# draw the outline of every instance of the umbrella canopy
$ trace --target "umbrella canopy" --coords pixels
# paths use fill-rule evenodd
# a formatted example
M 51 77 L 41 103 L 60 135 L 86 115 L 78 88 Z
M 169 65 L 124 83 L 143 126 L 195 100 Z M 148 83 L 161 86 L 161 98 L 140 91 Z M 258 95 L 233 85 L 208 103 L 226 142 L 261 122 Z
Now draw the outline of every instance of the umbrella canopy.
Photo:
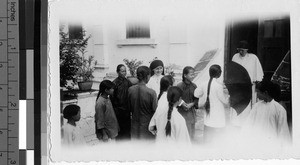
M 249 104 L 251 100 L 252 96 L 252 86 L 251 81 L 249 75 L 247 71 L 244 67 L 237 63 L 232 61 L 227 64 L 226 69 L 226 73 L 225 84 L 229 92 L 230 96 L 230 106 L 235 109 L 238 115 L 245 110 L 245 109 Z

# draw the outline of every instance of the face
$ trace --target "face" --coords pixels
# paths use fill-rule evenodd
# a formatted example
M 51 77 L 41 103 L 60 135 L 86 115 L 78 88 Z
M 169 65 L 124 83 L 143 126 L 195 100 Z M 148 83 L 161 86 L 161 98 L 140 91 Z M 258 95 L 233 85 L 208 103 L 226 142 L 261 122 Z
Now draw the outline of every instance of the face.
M 215 78 L 219 78 L 221 75 L 222 72 L 221 69 L 217 77 Z
M 124 67 L 123 65 L 120 69 L 120 72 L 119 70 L 118 74 L 120 77 L 125 77 L 127 73 L 125 65 Z
M 153 70 L 155 75 L 160 76 L 158 75 L 162 75 L 163 71 L 163 67 L 161 66 L 159 66 L 154 69 Z
M 248 49 L 238 48 L 237 49 L 238 51 L 241 56 L 244 57 L 247 53 Z
M 257 98 L 261 99 L 259 100 L 263 100 L 266 101 L 267 99 L 267 93 L 266 92 L 262 92 L 258 89 L 256 89 L 257 94 Z
M 189 80 L 192 81 L 195 76 L 194 71 L 193 69 L 190 69 L 188 74 L 185 74 L 184 77 Z
M 109 95 L 113 95 L 114 91 L 114 89 L 112 88 L 108 90 L 106 90 L 107 95 L 108 94 Z
M 73 116 L 74 121 L 79 121 L 81 117 L 81 111 L 79 110 L 77 114 L 78 115 Z
M 146 82 L 145 83 L 147 84 L 149 82 L 151 75 L 149 75 L 151 74 L 147 75 Z

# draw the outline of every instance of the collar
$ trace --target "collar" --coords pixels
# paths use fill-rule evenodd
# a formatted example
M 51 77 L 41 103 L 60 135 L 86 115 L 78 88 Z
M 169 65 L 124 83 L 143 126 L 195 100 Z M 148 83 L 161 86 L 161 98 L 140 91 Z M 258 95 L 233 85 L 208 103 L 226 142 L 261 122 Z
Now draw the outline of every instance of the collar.
M 183 81 L 186 85 L 189 85 L 193 83 L 189 80 L 187 79 L 186 79 Z
M 122 80 L 122 81 L 126 79 L 125 77 L 118 76 L 118 79 Z
M 109 97 L 109 95 L 99 95 L 102 97 L 106 99 L 110 98 Z
M 242 58 L 249 57 L 249 53 L 245 53 L 247 54 L 243 57 L 242 57 L 239 52 L 238 55 L 239 53 L 239 58 L 244 59 Z

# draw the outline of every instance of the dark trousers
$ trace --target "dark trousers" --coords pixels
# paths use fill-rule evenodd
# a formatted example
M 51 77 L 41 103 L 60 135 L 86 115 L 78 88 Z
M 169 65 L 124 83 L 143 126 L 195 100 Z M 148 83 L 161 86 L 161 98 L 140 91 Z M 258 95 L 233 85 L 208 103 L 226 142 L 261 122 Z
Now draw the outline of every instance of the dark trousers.
M 116 138 L 117 141 L 130 140 L 131 136 L 130 134 L 131 130 L 131 122 L 130 115 L 125 114 L 121 114 L 117 116 L 118 121 L 120 130 L 119 129 L 118 136 Z

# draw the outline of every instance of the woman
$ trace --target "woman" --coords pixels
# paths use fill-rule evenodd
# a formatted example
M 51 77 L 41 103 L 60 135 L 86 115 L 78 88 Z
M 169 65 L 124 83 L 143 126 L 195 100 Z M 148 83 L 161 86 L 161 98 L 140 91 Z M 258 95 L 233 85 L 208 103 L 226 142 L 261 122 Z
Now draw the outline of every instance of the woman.
M 128 90 L 130 86 L 132 86 L 131 82 L 126 78 L 126 69 L 125 65 L 121 64 L 120 63 L 117 67 L 116 72 L 118 73 L 118 77 L 112 82 L 115 84 L 113 97 L 111 97 L 111 99 L 115 113 L 119 123 L 120 128 L 120 132 L 116 138 L 116 140 L 129 140 L 130 138 L 130 127 L 131 123 L 130 118 L 130 111 L 128 108 Z
M 221 75 L 221 67 L 218 65 L 212 65 L 209 70 L 209 73 L 210 77 L 209 81 L 203 84 L 198 88 L 196 89 L 194 94 L 196 98 L 197 97 L 200 98 L 199 103 L 199 107 L 203 107 L 203 105 L 205 109 L 204 128 L 204 140 L 205 142 L 209 142 L 213 140 L 213 138 L 217 137 L 222 133 L 223 129 L 225 126 L 225 109 L 224 104 L 228 104 L 229 96 L 230 95 L 225 94 L 224 91 L 223 85 L 218 82 L 217 80 Z
M 183 92 L 182 99 L 184 102 L 179 108 L 179 113 L 185 118 L 187 127 L 188 129 L 191 140 L 194 140 L 196 116 L 195 108 L 196 110 L 198 106 L 198 98 L 194 97 L 194 92 L 197 87 L 192 81 L 194 77 L 194 73 L 195 69 L 190 66 L 186 66 L 183 70 L 182 77 L 182 82 L 181 82 L 177 85 Z
M 156 142 L 163 142 L 170 141 L 175 142 L 190 143 L 190 139 L 187 128 L 185 123 L 185 119 L 178 113 L 177 107 L 181 102 L 182 90 L 177 87 L 172 87 L 173 82 L 173 78 L 170 76 L 164 76 L 161 80 L 161 90 L 163 92 L 158 102 L 158 107 L 155 113 L 150 122 L 149 126 L 149 130 L 152 134 L 156 135 Z
M 156 93 L 158 95 L 160 91 L 160 81 L 161 79 L 164 75 L 164 65 L 162 61 L 160 60 L 153 60 L 155 61 L 151 62 L 150 67 L 151 73 L 151 77 L 147 85 L 147 87 L 148 87 L 154 90 Z

